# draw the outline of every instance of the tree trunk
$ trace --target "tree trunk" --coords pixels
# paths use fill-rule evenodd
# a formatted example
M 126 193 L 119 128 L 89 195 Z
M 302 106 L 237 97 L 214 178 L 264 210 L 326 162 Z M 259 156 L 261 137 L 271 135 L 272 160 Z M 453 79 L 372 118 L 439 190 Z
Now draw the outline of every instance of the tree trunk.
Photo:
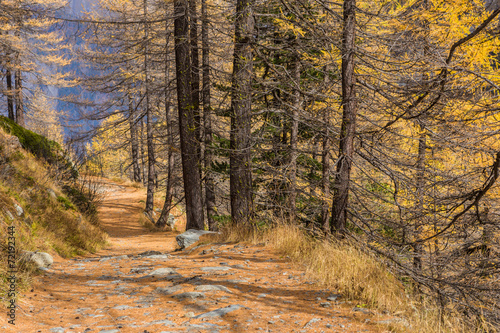
M 204 225 L 204 219 L 201 190 L 201 179 L 200 179 L 198 154 L 199 150 L 199 144 L 195 130 L 196 126 L 195 113 L 193 108 L 191 88 L 190 80 L 191 80 L 189 43 L 188 26 L 188 18 L 187 14 L 188 6 L 187 0 L 174 0 L 174 9 L 175 17 L 174 26 L 177 94 L 179 118 L 179 126 L 183 172 L 184 187 L 186 204 L 186 212 L 187 222 L 186 229 L 203 229 Z
M 144 147 L 144 122 L 141 118 L 140 134 L 140 138 L 139 142 L 141 161 L 141 170 L 143 185 L 147 185 L 146 168 L 145 152 Z
M 204 157 L 205 179 L 205 203 L 209 230 L 214 231 L 218 229 L 214 216 L 217 214 L 216 207 L 213 175 L 211 171 L 212 157 L 212 152 L 211 148 L 212 140 L 211 100 L 210 79 L 210 56 L 208 30 L 207 0 L 202 0 L 201 14 L 202 16 L 202 54 L 203 78 L 202 76 L 203 83 L 202 98 L 203 106 L 204 128 L 204 138 L 205 148 Z
M 149 54 L 148 56 L 149 49 L 148 44 L 149 46 L 149 27 L 146 22 L 145 31 L 145 54 L 144 61 L 145 83 L 145 96 L 146 118 L 147 151 L 148 155 L 148 172 L 147 191 L 146 206 L 145 211 L 150 215 L 152 215 L 154 207 L 155 173 L 155 161 L 153 136 L 152 115 L 150 103 L 149 88 Z M 147 23 L 147 1 L 144 0 L 144 17 Z
M 288 216 L 291 220 L 295 220 L 296 215 L 297 177 L 298 137 L 299 117 L 299 111 L 301 107 L 300 84 L 300 59 L 298 53 L 295 57 L 293 67 L 293 75 L 295 88 L 294 95 L 290 133 L 290 153 L 289 176 L 290 182 L 287 208 L 288 212 Z
M 330 115 L 329 108 L 327 108 L 324 113 L 324 125 L 325 127 L 324 132 L 322 152 L 322 188 L 323 192 L 322 207 L 322 231 L 326 234 L 324 235 L 330 234 L 330 213 L 328 200 L 326 200 L 330 195 L 330 153 L 331 148 L 330 145 L 329 119 Z
M 173 153 L 174 145 L 174 137 L 173 124 L 170 113 L 171 105 L 171 96 L 169 88 L 170 82 L 170 65 L 168 61 L 165 61 L 165 79 L 164 83 L 165 91 L 165 107 L 167 135 L 167 146 L 168 151 L 167 156 L 167 175 L 165 199 L 161 214 L 155 225 L 160 228 L 164 228 L 167 224 L 172 206 L 173 194 L 173 170 L 175 161 L 175 157 Z M 169 23 L 167 21 L 165 32 L 166 30 L 167 38 L 165 48 L 165 57 L 168 57 L 169 45 L 168 39 Z
M 251 161 L 251 103 L 253 64 L 252 42 L 254 31 L 254 21 L 251 7 L 254 1 L 248 0 L 237 0 L 235 23 L 235 39 L 231 99 L 230 167 L 230 186 L 231 214 L 233 223 L 238 224 L 248 222 L 252 219 L 253 211 Z
M 170 113 L 171 104 L 170 95 L 167 88 L 169 79 L 168 69 L 167 67 L 166 78 L 166 96 L 165 100 L 167 135 L 168 154 L 167 161 L 167 171 L 166 190 L 165 199 L 162 211 L 160 217 L 156 223 L 156 226 L 162 228 L 166 226 L 170 215 L 170 211 L 172 207 L 173 193 L 172 195 L 173 185 L 173 170 L 175 161 L 175 157 L 173 153 L 174 135 L 173 129 L 173 125 Z
M 14 101 L 13 97 L 12 80 L 12 74 L 10 69 L 7 69 L 6 74 L 7 93 L 7 97 L 8 115 L 9 119 L 16 121 L 16 119 L 14 111 Z
M 201 131 L 200 102 L 200 84 L 198 39 L 198 30 L 196 0 L 189 0 L 190 35 L 191 77 L 191 83 L 192 105 L 195 117 L 196 129 L 195 129 L 198 141 L 201 143 Z M 200 148 L 199 150 L 198 154 L 201 154 Z M 199 155 L 198 159 L 202 160 Z
M 17 124 L 23 127 L 25 126 L 24 111 L 23 96 L 22 75 L 20 70 L 16 70 L 15 75 L 15 80 L 16 102 L 16 112 L 15 116 Z
M 343 16 L 344 22 L 342 42 L 342 101 L 343 111 L 339 149 L 339 159 L 337 165 L 337 171 L 334 184 L 334 195 L 332 207 L 332 231 L 340 234 L 345 232 L 347 217 L 347 211 L 351 168 L 354 149 L 354 139 L 356 127 L 356 119 L 357 111 L 355 87 L 356 80 L 354 70 L 355 58 L 354 60 L 355 50 L 356 0 L 345 0 L 343 7 Z
M 418 142 L 418 152 L 416 168 L 416 189 L 417 203 L 415 209 L 415 219 L 413 231 L 414 236 L 413 240 L 417 242 L 419 240 L 422 231 L 423 219 L 425 215 L 423 211 L 424 207 L 424 190 L 425 182 L 424 177 L 425 169 L 426 147 L 426 134 L 421 132 Z M 422 243 L 414 243 L 413 247 L 414 253 L 414 258 L 413 263 L 415 270 L 420 271 L 422 268 Z M 420 127 L 421 131 L 424 131 L 424 127 Z
M 129 109 L 129 122 L 131 141 L 131 149 L 133 173 L 133 181 L 137 182 L 141 182 L 141 177 L 139 159 L 139 147 L 137 135 L 137 122 L 135 109 L 133 105 L 133 100 L 130 95 L 128 95 Z

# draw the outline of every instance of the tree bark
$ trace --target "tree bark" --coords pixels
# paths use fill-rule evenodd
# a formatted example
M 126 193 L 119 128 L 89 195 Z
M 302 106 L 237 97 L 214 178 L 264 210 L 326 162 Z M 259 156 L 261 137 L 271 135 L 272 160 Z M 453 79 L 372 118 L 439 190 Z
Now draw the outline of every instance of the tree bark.
M 230 184 L 231 214 L 233 223 L 237 224 L 250 222 L 253 214 L 252 181 L 251 168 L 251 102 L 253 67 L 253 61 L 252 42 L 254 30 L 254 21 L 252 13 L 252 0 L 237 0 L 235 23 L 235 35 L 234 58 L 232 80 L 231 103 L 230 161 Z
M 142 179 L 143 185 L 147 185 L 146 168 L 146 160 L 144 146 L 144 122 L 141 118 L 140 125 L 140 137 L 139 144 L 141 160 L 141 169 Z
M 146 22 L 145 29 L 145 50 L 144 61 L 145 83 L 145 97 L 146 119 L 147 150 L 148 158 L 148 169 L 147 194 L 145 212 L 151 215 L 153 213 L 154 205 L 155 175 L 155 161 L 153 132 L 152 119 L 152 114 L 150 102 L 149 89 L 149 54 L 148 56 L 149 48 L 149 27 Z M 144 0 L 144 17 L 147 23 L 147 1 Z
M 16 70 L 15 74 L 15 78 L 16 104 L 16 112 L 15 116 L 17 124 L 23 127 L 25 126 L 24 111 L 23 96 L 22 75 L 21 71 L 20 70 Z
M 12 84 L 12 74 L 10 69 L 7 69 L 6 74 L 7 95 L 8 116 L 10 120 L 16 121 L 16 119 L 14 111 L 14 102 Z
M 356 128 L 356 121 L 357 111 L 355 87 L 356 81 L 354 70 L 355 62 L 355 38 L 356 12 L 356 0 L 345 0 L 343 7 L 343 18 L 344 22 L 342 42 L 342 101 L 343 111 L 339 149 L 339 159 L 337 165 L 337 171 L 334 184 L 334 194 L 332 208 L 332 223 L 331 227 L 332 231 L 340 234 L 345 232 L 346 226 L 351 167 L 354 150 L 354 139 Z
M 297 181 L 298 136 L 299 118 L 299 111 L 301 107 L 300 84 L 300 59 L 298 53 L 295 57 L 293 67 L 294 90 L 292 115 L 290 133 L 290 153 L 289 176 L 290 182 L 287 208 L 288 210 L 288 216 L 291 220 L 295 220 L 296 214 Z
M 418 142 L 418 152 L 416 170 L 416 190 L 417 202 L 415 212 L 415 220 L 413 228 L 413 236 L 415 242 L 413 246 L 414 254 L 413 262 L 414 268 L 419 272 L 422 268 L 422 244 L 418 242 L 420 238 L 424 215 L 424 188 L 425 182 L 424 178 L 426 153 L 426 134 L 424 132 L 420 134 Z M 424 131 L 424 127 L 420 127 L 421 131 Z
M 132 180 L 136 182 L 141 182 L 141 177 L 139 159 L 139 147 L 137 135 L 137 122 L 135 109 L 133 105 L 133 100 L 130 95 L 128 95 L 129 111 L 129 124 L 131 140 L 131 153 L 132 161 L 133 175 Z
M 201 179 L 200 179 L 198 154 L 199 150 L 199 142 L 197 139 L 195 113 L 193 107 L 190 81 L 191 77 L 188 26 L 188 4 L 187 0 L 174 0 L 174 11 L 175 17 L 174 26 L 176 69 L 177 94 L 179 118 L 179 126 L 184 185 L 186 205 L 186 212 L 187 222 L 186 229 L 203 229 L 204 225 L 204 219 L 201 190 Z
M 198 38 L 198 20 L 197 15 L 196 0 L 189 0 L 190 36 L 191 76 L 191 82 L 192 106 L 194 111 L 196 127 L 196 133 L 198 141 L 201 143 L 201 128 L 200 105 L 200 74 L 199 61 Z M 199 151 L 200 156 L 198 157 L 201 161 L 201 149 Z
M 330 215 L 329 204 L 327 199 L 330 195 L 330 149 L 331 151 L 330 136 L 329 126 L 330 124 L 330 109 L 327 107 L 325 110 L 323 119 L 324 125 L 324 134 L 322 146 L 322 189 L 323 193 L 322 206 L 322 230 L 325 235 L 330 234 Z M 326 71 L 326 76 L 328 76 L 328 71 Z
M 214 218 L 217 213 L 216 208 L 213 173 L 211 172 L 212 156 L 211 144 L 212 144 L 211 96 L 210 83 L 210 55 L 208 31 L 208 27 L 207 0 L 202 0 L 201 6 L 202 24 L 202 81 L 203 85 L 202 96 L 203 109 L 204 131 L 204 142 L 205 146 L 204 157 L 205 179 L 205 203 L 209 230 L 216 231 L 218 227 Z
M 170 78 L 170 65 L 169 61 L 165 61 L 165 75 L 164 84 L 165 110 L 167 134 L 167 175 L 165 199 L 161 214 L 155 225 L 160 228 L 164 228 L 167 224 L 172 206 L 173 194 L 173 170 L 175 161 L 175 157 L 173 153 L 174 147 L 174 135 L 173 124 L 170 111 L 171 107 Z M 169 34 L 170 22 L 167 21 L 165 27 L 166 38 L 165 45 L 165 59 L 167 59 L 169 52 Z

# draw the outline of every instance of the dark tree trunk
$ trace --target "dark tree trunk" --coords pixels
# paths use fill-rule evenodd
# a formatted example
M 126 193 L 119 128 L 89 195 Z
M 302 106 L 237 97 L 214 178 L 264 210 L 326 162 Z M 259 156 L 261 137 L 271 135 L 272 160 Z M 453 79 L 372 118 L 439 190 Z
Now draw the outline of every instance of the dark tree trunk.
M 199 61 L 198 38 L 198 20 L 197 15 L 196 0 L 189 0 L 190 35 L 191 77 L 191 83 L 192 105 L 194 112 L 195 118 L 197 139 L 201 142 L 201 131 L 200 102 L 200 74 Z M 201 152 L 199 148 L 199 158 L 201 161 Z
M 324 131 L 322 151 L 322 188 L 323 192 L 322 207 L 322 224 L 321 228 L 325 235 L 330 234 L 330 209 L 328 201 L 329 200 L 325 199 L 330 197 L 330 173 L 331 169 L 330 162 L 330 152 L 331 148 L 330 139 L 330 109 L 327 107 L 324 111 L 323 119 L 324 125 Z M 325 67 L 325 82 L 326 86 L 330 86 L 329 77 L 328 67 Z
M 344 22 L 342 42 L 342 101 L 343 111 L 339 149 L 339 159 L 337 165 L 337 171 L 334 184 L 334 193 L 332 209 L 332 232 L 344 233 L 346 226 L 351 167 L 354 150 L 354 139 L 356 128 L 356 119 L 357 111 L 355 87 L 356 80 L 354 70 L 355 58 L 355 48 L 356 0 L 345 0 L 343 7 L 343 18 Z
M 132 180 L 136 182 L 141 182 L 141 178 L 139 158 L 139 147 L 137 135 L 137 122 L 135 109 L 133 105 L 133 100 L 129 94 L 128 98 L 129 106 L 129 122 L 131 141 L 131 148 L 133 175 Z
M 253 64 L 252 42 L 254 31 L 254 21 L 252 13 L 252 0 L 237 0 L 235 24 L 235 39 L 231 99 L 230 167 L 230 192 L 232 221 L 236 224 L 248 222 L 252 219 L 253 212 L 251 161 L 251 103 Z
M 13 95 L 12 78 L 12 74 L 10 69 L 7 69 L 6 74 L 7 93 L 7 97 L 8 115 L 9 119 L 16 121 L 14 110 L 14 100 Z
M 149 54 L 148 56 L 149 48 L 149 27 L 146 22 L 145 31 L 145 51 L 144 63 L 145 81 L 145 97 L 146 119 L 147 150 L 148 158 L 148 169 L 147 192 L 146 205 L 145 209 L 146 213 L 152 215 L 154 207 L 155 176 L 155 159 L 154 148 L 153 127 L 152 122 L 153 122 L 150 102 L 149 89 Z M 147 1 L 145 0 L 143 1 L 144 8 L 144 16 L 147 21 Z
M 329 124 L 329 114 L 328 109 L 325 112 L 325 135 L 323 139 L 322 164 L 322 188 L 325 199 L 322 200 L 322 229 L 325 234 L 330 234 L 330 213 L 328 200 L 326 200 L 330 195 L 330 156 L 330 151 Z
M 196 125 L 195 114 L 193 106 L 190 79 L 191 81 L 191 74 L 188 27 L 188 5 L 187 0 L 174 0 L 174 7 L 175 19 L 174 26 L 177 92 L 179 119 L 179 126 L 185 195 L 187 224 L 185 229 L 203 229 L 204 225 L 204 219 L 201 190 L 201 182 L 199 170 L 199 143 L 195 129 Z
M 205 203 L 209 230 L 214 231 L 218 229 L 214 216 L 216 215 L 216 207 L 213 175 L 211 171 L 212 157 L 212 153 L 211 146 L 212 142 L 211 103 L 210 76 L 210 56 L 208 30 L 207 0 L 202 0 L 201 14 L 202 16 L 202 49 L 203 83 L 202 97 L 203 105 L 204 129 L 204 138 L 205 148 L 204 157 L 205 179 Z
M 168 151 L 167 156 L 167 170 L 166 191 L 164 205 L 160 217 L 156 223 L 156 227 L 163 228 L 167 225 L 172 206 L 173 194 L 173 169 L 175 161 L 175 157 L 173 153 L 174 145 L 174 137 L 173 124 L 170 111 L 171 107 L 170 80 L 170 71 L 169 62 L 165 60 L 165 80 L 164 84 L 165 88 L 165 108 L 167 133 L 167 147 Z M 165 49 L 165 58 L 168 54 L 169 43 L 168 39 L 169 21 L 166 24 L 166 29 L 167 37 Z
M 295 88 L 294 95 L 290 133 L 290 153 L 289 176 L 290 182 L 287 209 L 289 218 L 294 220 L 296 216 L 297 178 L 298 138 L 299 116 L 299 111 L 301 107 L 300 84 L 300 60 L 298 54 L 295 57 L 293 67 L 293 75 Z
M 413 231 L 414 235 L 414 239 L 413 240 L 417 242 L 413 244 L 414 256 L 413 265 L 416 270 L 420 271 L 422 267 L 422 244 L 417 241 L 419 241 L 422 230 L 423 219 L 425 215 L 423 211 L 424 209 L 424 177 L 425 169 L 426 147 L 426 134 L 422 133 L 419 138 L 418 143 L 418 153 L 416 167 L 416 190 L 417 202 L 415 212 L 415 219 Z M 424 130 L 421 126 L 422 132 Z
M 15 81 L 16 99 L 15 97 L 16 103 L 16 112 L 15 116 L 17 124 L 23 127 L 25 126 L 24 111 L 23 96 L 22 75 L 20 70 L 15 71 Z
M 144 146 L 144 122 L 141 118 L 140 134 L 140 138 L 139 142 L 141 161 L 141 169 L 143 185 L 147 185 L 146 168 L 146 160 Z

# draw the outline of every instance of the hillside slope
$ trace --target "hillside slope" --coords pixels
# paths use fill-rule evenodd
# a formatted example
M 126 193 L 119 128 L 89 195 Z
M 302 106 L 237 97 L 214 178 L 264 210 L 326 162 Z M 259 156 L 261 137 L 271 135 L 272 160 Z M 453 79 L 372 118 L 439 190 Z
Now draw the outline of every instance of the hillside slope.
M 54 256 L 70 257 L 79 254 L 97 251 L 106 241 L 106 236 L 96 224 L 97 220 L 90 222 L 93 218 L 91 212 L 83 212 L 77 207 L 84 207 L 90 203 L 85 201 L 84 186 L 76 180 L 78 174 L 58 144 L 18 126 L 4 117 L 0 117 L 0 241 L 2 245 L 0 249 L 0 297 L 3 303 L 7 302 L 7 279 L 9 254 L 15 254 L 16 268 L 16 292 L 24 290 L 30 285 L 33 274 L 37 274 L 35 269 L 19 261 L 24 251 L 36 251 L 47 252 Z M 37 153 L 38 158 L 32 152 Z

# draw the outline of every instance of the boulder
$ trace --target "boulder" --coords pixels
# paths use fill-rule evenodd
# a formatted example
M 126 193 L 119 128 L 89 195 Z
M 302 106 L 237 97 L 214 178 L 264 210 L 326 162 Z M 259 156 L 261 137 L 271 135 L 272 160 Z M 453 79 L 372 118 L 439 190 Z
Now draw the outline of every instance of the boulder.
M 51 255 L 47 253 L 43 252 L 41 252 L 35 251 L 37 252 L 24 251 L 23 257 L 23 261 L 34 264 L 37 268 L 49 268 L 53 263 L 53 259 Z
M 176 240 L 181 249 L 184 249 L 195 243 L 199 241 L 199 237 L 206 234 L 212 234 L 216 232 L 201 230 L 190 229 L 185 232 L 181 234 L 176 237 Z

